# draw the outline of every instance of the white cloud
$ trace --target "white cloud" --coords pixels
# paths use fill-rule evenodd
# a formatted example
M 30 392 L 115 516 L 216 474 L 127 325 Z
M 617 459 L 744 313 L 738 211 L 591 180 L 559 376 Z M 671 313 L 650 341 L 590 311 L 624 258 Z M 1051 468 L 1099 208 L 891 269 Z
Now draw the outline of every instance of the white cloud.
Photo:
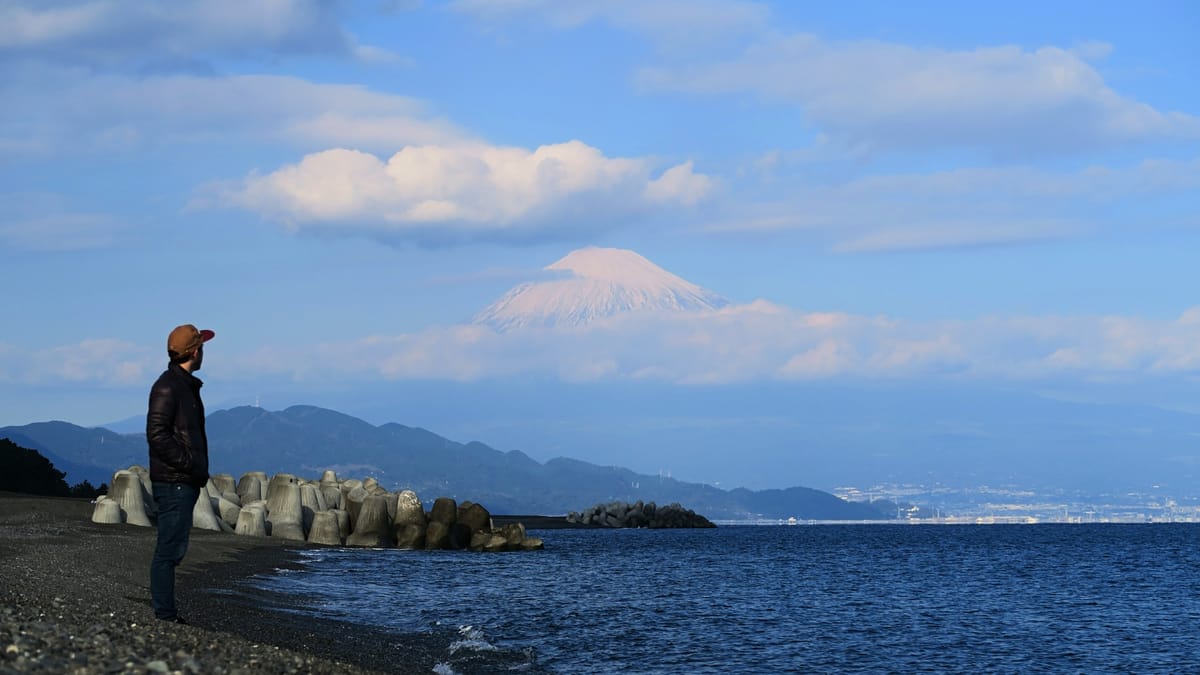
M 1180 112 L 1161 111 L 1115 92 L 1092 65 L 1114 51 L 1108 43 L 1084 42 L 1070 48 L 1053 47 L 983 46 L 970 50 L 918 47 L 875 40 L 833 41 L 811 34 L 787 32 L 773 25 L 767 4 L 732 0 L 581 0 L 573 3 L 550 0 L 457 0 L 450 7 L 486 21 L 538 18 L 555 29 L 573 29 L 590 22 L 601 22 L 649 37 L 663 47 L 686 43 L 707 45 L 704 59 L 687 52 L 687 58 L 641 69 L 635 79 L 644 89 L 712 94 L 747 93 L 769 101 L 796 104 L 819 135 L 855 155 L 892 150 L 974 149 L 1005 158 L 1092 151 L 1130 142 L 1179 138 L 1200 139 L 1200 118 Z M 713 40 L 722 37 L 743 39 L 742 53 L 723 58 L 724 50 L 711 48 Z
M 834 252 L 853 253 L 905 250 L 921 250 L 996 245 L 1063 238 L 1076 234 L 1080 228 L 1072 223 L 1021 219 L 1014 222 L 971 222 L 965 221 L 930 223 L 921 223 L 916 226 L 896 226 L 886 229 L 877 229 L 843 241 L 833 246 Z
M 177 0 L 167 5 L 151 0 L 124 0 L 117 2 L 94 0 L 77 0 L 62 2 L 12 2 L 0 7 L 0 56 L 16 56 L 79 65 L 93 70 L 126 69 L 169 71 L 207 69 L 204 59 L 218 56 L 231 57 L 290 54 L 335 54 L 371 61 L 393 58 L 383 49 L 362 45 L 340 25 L 339 4 L 312 0 L 274 0 L 270 2 L 243 2 L 236 0 Z
M 252 176 L 225 191 L 221 198 L 227 204 L 250 209 L 299 229 L 314 227 L 327 231 L 364 232 L 380 235 L 437 235 L 470 234 L 530 236 L 539 232 L 553 236 L 572 227 L 619 224 L 617 220 L 662 205 L 692 205 L 705 196 L 712 185 L 709 177 L 694 172 L 690 163 L 676 165 L 655 178 L 649 160 L 605 157 L 600 151 L 577 140 L 530 149 L 476 143 L 407 146 L 384 161 L 368 153 L 338 148 L 308 155 L 299 162 L 263 176 Z
M 654 317 L 628 315 L 585 327 L 520 329 L 499 334 L 481 325 L 443 326 L 398 336 L 375 336 L 343 342 L 266 348 L 248 353 L 228 353 L 212 365 L 214 378 L 231 382 L 278 376 L 311 383 L 407 379 L 469 381 L 525 375 L 547 376 L 575 382 L 626 380 L 715 385 L 759 381 L 831 381 L 849 378 L 922 381 L 1031 382 L 1083 383 L 1109 377 L 1141 382 L 1163 377 L 1195 377 L 1200 371 L 1200 307 L 1191 308 L 1174 320 L 1127 317 L 989 317 L 968 321 L 908 321 L 888 317 L 806 313 L 761 301 L 711 312 Z M 91 339 L 76 344 L 30 350 L 0 343 L 0 381 L 30 384 L 67 383 L 144 386 L 162 366 L 161 350 L 117 340 Z
M 0 222 L 0 245 L 20 250 L 52 251 L 79 250 L 105 247 L 112 243 L 114 226 L 110 217 L 100 215 L 63 213 L 53 214 L 21 221 Z
M 273 143 L 308 149 L 321 149 L 338 146 L 381 151 L 409 144 L 438 143 L 471 138 L 467 133 L 449 122 L 431 115 L 423 103 L 412 98 L 376 92 L 360 85 L 318 84 L 287 76 L 249 75 L 214 78 L 179 75 L 135 79 L 118 75 L 81 78 L 72 71 L 45 69 L 29 73 L 16 82 L 0 116 L 0 147 L 11 144 L 16 152 L 53 155 L 99 152 L 118 155 L 141 149 L 173 144 L 235 143 L 243 146 Z
M 557 29 L 573 29 L 590 22 L 602 21 L 621 29 L 639 32 L 669 43 L 708 44 L 723 37 L 764 30 L 768 23 L 769 11 L 762 3 L 739 0 L 573 0 L 569 2 L 558 0 L 455 0 L 449 6 L 456 11 L 486 21 L 494 21 L 536 18 Z
M 303 369 L 304 377 L 472 380 L 532 373 L 571 381 L 648 380 L 687 384 L 717 384 L 769 380 L 834 380 L 842 378 L 1001 381 L 1078 381 L 1111 376 L 1142 378 L 1195 375 L 1200 369 L 1200 323 L 1194 320 L 1200 308 L 1193 308 L 1174 321 L 1128 317 L 990 317 L 969 321 L 916 322 L 882 317 L 805 313 L 761 301 L 711 312 L 659 317 L 620 317 L 584 328 L 556 329 L 537 328 L 498 333 L 480 325 L 441 327 L 397 337 L 376 337 L 338 345 L 321 345 L 316 351 L 320 358 L 292 359 L 284 355 L 277 360 L 281 370 Z M 236 368 L 250 373 L 263 368 L 257 355 Z
M 88 338 L 77 343 L 36 349 L 29 349 L 0 343 L 0 381 L 26 385 L 61 384 L 65 383 L 113 386 L 148 385 L 153 375 L 161 370 L 166 360 L 161 351 L 121 340 L 102 338 Z
M 714 186 L 714 179 L 702 174 L 696 174 L 693 169 L 693 163 L 689 161 L 675 166 L 665 171 L 657 178 L 650 181 L 646 186 L 644 193 L 649 201 L 669 203 L 677 202 L 690 206 L 701 201 L 710 194 Z
M 96 3 L 85 3 L 74 6 L 34 9 L 10 4 L 0 9 L 0 46 L 9 49 L 48 44 L 76 38 L 105 20 L 107 13 L 113 8 Z
M 0 246 L 17 250 L 34 251 L 62 251 L 101 248 L 112 244 L 123 225 L 108 216 L 72 211 L 66 199 L 58 195 L 39 193 L 0 194 Z
M 827 339 L 791 357 L 778 369 L 778 375 L 786 379 L 815 379 L 835 376 L 846 371 L 858 358 L 851 346 L 832 339 Z
M 832 42 L 810 34 L 764 35 L 734 60 L 692 66 L 665 66 L 643 69 L 636 78 L 645 89 L 715 94 L 750 93 L 767 100 L 797 104 L 810 124 L 847 147 L 871 151 L 962 148 L 977 149 L 1001 156 L 1031 156 L 1051 153 L 1086 151 L 1136 141 L 1200 137 L 1200 117 L 1177 112 L 1164 112 L 1113 91 L 1083 56 L 1095 54 L 1095 50 L 1070 51 L 1051 46 L 1029 51 L 1018 47 L 983 47 L 965 52 L 870 41 Z
M 1200 189 L 1200 160 L 1148 160 L 1126 167 L 1091 166 L 1075 170 L 1036 169 L 1027 167 L 963 168 L 920 174 L 869 175 L 840 182 L 822 182 L 786 176 L 787 162 L 772 154 L 778 174 L 770 181 L 774 191 L 787 197 L 771 203 L 752 204 L 718 217 L 700 228 L 714 232 L 761 232 L 809 230 L 813 237 L 823 237 L 831 250 L 844 253 L 893 250 L 931 249 L 1006 244 L 1068 238 L 1103 228 L 1146 228 L 1186 221 L 1187 210 L 1170 204 Z M 1137 204 L 1140 213 L 1164 204 L 1156 221 L 1124 222 L 1121 209 L 1111 207 L 1128 202 Z

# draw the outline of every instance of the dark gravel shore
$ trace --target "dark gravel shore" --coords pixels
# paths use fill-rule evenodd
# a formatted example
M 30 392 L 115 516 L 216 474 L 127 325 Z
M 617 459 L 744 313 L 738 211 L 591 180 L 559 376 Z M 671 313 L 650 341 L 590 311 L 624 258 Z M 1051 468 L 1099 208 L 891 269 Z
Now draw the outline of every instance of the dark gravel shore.
M 155 541 L 154 529 L 127 525 L 98 525 L 90 522 L 92 507 L 87 500 L 27 496 L 0 491 L 0 672 L 89 673 L 361 673 L 366 672 L 431 673 L 446 648 L 435 636 L 404 634 L 269 609 L 296 603 L 295 597 L 272 597 L 239 583 L 250 577 L 295 564 L 297 545 L 265 539 L 193 530 L 190 549 L 178 575 L 179 611 L 192 625 L 177 625 L 155 620 L 149 605 L 148 572 Z

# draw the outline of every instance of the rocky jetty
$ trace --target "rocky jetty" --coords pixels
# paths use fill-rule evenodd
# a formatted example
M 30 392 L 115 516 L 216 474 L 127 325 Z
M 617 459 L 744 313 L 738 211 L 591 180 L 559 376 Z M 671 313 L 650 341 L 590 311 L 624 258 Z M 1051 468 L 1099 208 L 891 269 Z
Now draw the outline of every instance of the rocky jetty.
M 566 517 L 567 522 L 580 524 L 614 528 L 711 528 L 716 526 L 705 517 L 683 507 L 676 502 L 659 508 L 654 502 L 644 503 L 640 500 L 633 504 L 616 501 L 592 506 L 581 513 L 571 512 Z
M 268 478 L 264 472 L 248 472 L 235 482 L 231 474 L 214 475 L 202 490 L 193 513 L 193 528 L 249 536 L 262 536 L 321 545 L 339 545 L 375 548 L 444 549 L 494 552 L 543 549 L 542 539 L 528 536 L 520 522 L 494 528 L 490 513 L 480 504 L 443 497 L 436 499 L 429 512 L 424 511 L 420 498 L 412 491 L 389 492 L 374 479 L 339 479 L 333 471 L 325 471 L 320 479 L 310 480 L 282 472 Z M 156 517 L 148 471 L 139 465 L 115 472 L 110 494 L 96 499 L 92 522 L 152 526 Z

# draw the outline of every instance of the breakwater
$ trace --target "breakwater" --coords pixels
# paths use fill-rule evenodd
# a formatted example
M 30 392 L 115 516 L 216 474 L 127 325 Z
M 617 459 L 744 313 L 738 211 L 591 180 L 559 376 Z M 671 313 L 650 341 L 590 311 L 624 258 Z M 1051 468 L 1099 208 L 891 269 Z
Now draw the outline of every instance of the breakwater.
M 269 477 L 263 472 L 247 472 L 235 481 L 231 474 L 215 474 L 202 489 L 193 511 L 193 527 L 246 536 L 264 536 L 323 545 L 438 550 L 444 549 L 495 552 L 543 549 L 542 539 L 528 536 L 523 523 L 511 523 L 495 528 L 488 510 L 481 504 L 439 496 L 427 512 L 419 496 L 411 490 L 390 492 L 373 479 L 341 479 L 332 471 L 325 471 L 320 479 L 310 480 L 282 472 Z M 123 523 L 151 527 L 155 516 L 149 473 L 144 467 L 134 466 L 114 472 L 109 493 L 96 500 L 91 520 L 97 523 Z
M 566 517 L 567 522 L 613 528 L 649 528 L 653 529 L 674 528 L 711 528 L 716 526 L 705 517 L 674 503 L 659 508 L 655 502 L 645 502 L 639 501 L 632 503 L 613 501 L 592 506 L 581 513 L 571 512 Z

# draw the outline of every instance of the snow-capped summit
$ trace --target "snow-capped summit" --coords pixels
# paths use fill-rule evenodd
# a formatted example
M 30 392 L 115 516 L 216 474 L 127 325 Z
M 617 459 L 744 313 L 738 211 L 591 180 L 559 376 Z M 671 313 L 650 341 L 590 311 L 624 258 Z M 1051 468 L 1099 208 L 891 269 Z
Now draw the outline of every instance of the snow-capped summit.
M 635 311 L 670 312 L 712 310 L 729 304 L 724 298 L 662 269 L 634 251 L 611 248 L 587 247 L 572 252 L 543 269 L 568 273 L 568 278 L 525 283 L 515 287 L 475 317 L 472 322 L 491 326 L 500 331 L 529 326 L 582 325 L 598 319 Z

